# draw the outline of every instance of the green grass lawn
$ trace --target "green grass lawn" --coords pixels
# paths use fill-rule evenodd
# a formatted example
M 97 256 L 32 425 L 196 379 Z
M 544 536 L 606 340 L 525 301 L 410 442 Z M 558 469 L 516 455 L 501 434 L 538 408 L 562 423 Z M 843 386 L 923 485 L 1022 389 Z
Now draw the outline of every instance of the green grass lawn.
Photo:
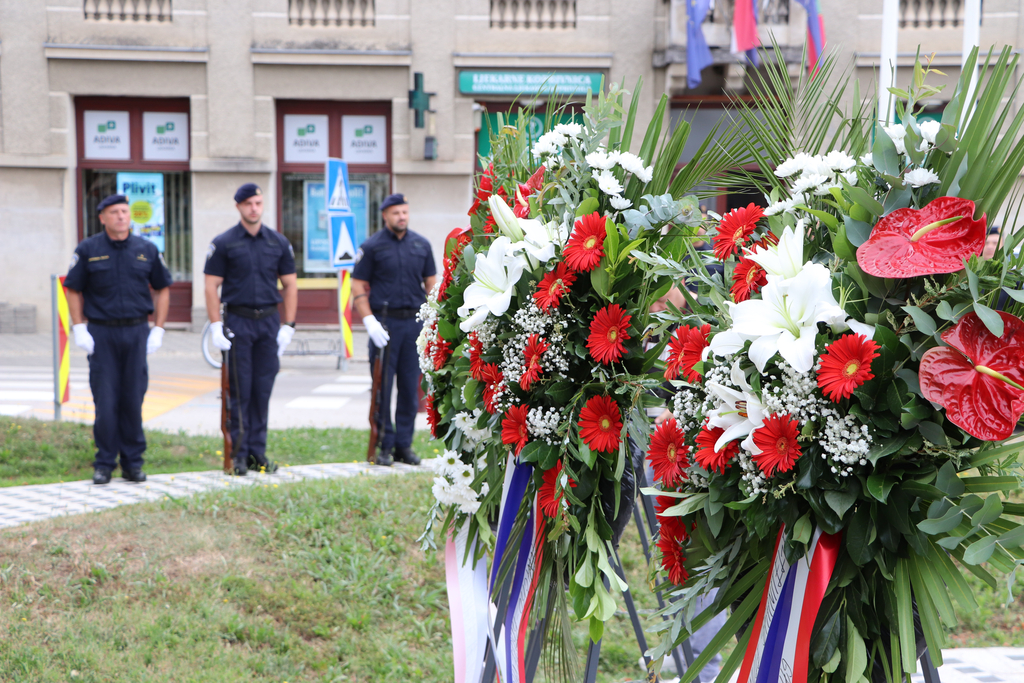
M 0 487 L 17 485 L 50 483 L 91 478 L 95 451 L 91 425 L 68 422 L 49 422 L 32 419 L 0 417 Z M 369 430 L 343 429 L 292 428 L 268 431 L 267 456 L 283 465 L 309 464 L 323 462 L 355 462 L 365 460 Z M 195 436 L 154 431 L 146 431 L 147 447 L 144 470 L 149 474 L 221 469 L 223 441 L 221 437 Z M 422 457 L 433 457 L 436 444 L 429 443 L 429 434 L 420 430 L 415 435 L 413 448 Z

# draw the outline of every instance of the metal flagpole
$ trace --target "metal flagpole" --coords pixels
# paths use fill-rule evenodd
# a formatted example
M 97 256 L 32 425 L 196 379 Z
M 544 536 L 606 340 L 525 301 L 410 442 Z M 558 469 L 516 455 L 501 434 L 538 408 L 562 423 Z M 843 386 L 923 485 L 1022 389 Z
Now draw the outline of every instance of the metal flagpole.
M 894 108 L 895 99 L 888 89 L 895 86 L 898 38 L 899 0 L 883 0 L 880 60 L 879 65 L 878 98 L 878 122 L 883 125 L 894 123 Z
M 963 68 L 973 48 L 980 46 L 981 0 L 966 0 L 964 10 L 962 51 L 961 64 Z M 965 100 L 967 114 L 963 118 L 961 129 L 970 118 L 974 110 L 974 103 L 978 77 L 978 67 L 976 63 L 971 76 Z
M 61 285 L 57 275 L 51 275 L 51 293 L 52 327 L 53 373 L 54 399 L 54 421 L 61 420 L 60 363 L 59 336 L 59 304 L 57 287 Z

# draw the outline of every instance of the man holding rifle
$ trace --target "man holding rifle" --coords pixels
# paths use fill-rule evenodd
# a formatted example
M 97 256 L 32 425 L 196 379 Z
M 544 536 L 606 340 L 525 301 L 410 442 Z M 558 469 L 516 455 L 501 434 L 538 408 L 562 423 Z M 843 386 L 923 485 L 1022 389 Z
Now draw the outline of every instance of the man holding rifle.
M 418 404 L 419 368 L 416 344 L 422 325 L 415 317 L 436 281 L 436 269 L 429 242 L 422 236 L 408 229 L 408 204 L 402 194 L 391 194 L 382 201 L 381 208 L 385 229 L 379 231 L 366 240 L 357 254 L 352 277 L 353 302 L 357 315 L 362 319 L 370 339 L 369 350 L 371 369 L 379 354 L 386 363 L 380 374 L 382 387 L 374 386 L 377 410 L 382 412 L 383 431 L 379 436 L 381 448 L 375 459 L 378 465 L 391 465 L 395 460 L 417 466 L 420 461 L 411 448 Z M 390 414 L 391 389 L 396 379 L 398 391 L 394 424 Z M 371 428 L 380 416 L 371 416 Z
M 214 238 L 208 250 L 205 268 L 205 294 L 213 344 L 227 352 L 231 417 L 230 434 L 233 447 L 234 473 L 243 477 L 252 468 L 259 468 L 268 473 L 276 472 L 277 466 L 266 458 L 266 438 L 270 397 L 280 364 L 279 357 L 293 338 L 297 306 L 297 276 L 293 250 L 287 239 L 280 233 L 262 224 L 263 198 L 260 188 L 251 182 L 239 187 L 234 197 L 241 219 L 237 225 Z M 277 305 L 284 302 L 284 323 L 279 314 Z M 220 311 L 222 300 L 226 309 L 223 322 Z M 283 289 L 279 294 L 277 283 L 279 278 Z

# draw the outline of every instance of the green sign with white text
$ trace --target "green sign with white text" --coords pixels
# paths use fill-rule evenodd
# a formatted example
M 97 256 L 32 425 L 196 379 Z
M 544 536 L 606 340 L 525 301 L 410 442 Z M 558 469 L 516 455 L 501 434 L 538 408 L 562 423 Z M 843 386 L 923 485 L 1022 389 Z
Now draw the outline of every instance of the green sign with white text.
M 603 75 L 598 72 L 524 72 L 502 71 L 462 71 L 459 75 L 459 90 L 461 94 L 472 95 L 586 95 L 587 91 L 597 92 L 600 88 Z

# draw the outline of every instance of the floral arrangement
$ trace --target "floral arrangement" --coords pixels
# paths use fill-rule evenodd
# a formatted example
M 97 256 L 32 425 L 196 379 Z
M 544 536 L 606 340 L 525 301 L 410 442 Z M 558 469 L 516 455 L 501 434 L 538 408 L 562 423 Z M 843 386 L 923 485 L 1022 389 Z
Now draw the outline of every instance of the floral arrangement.
M 772 597 L 766 582 L 780 564 L 809 564 L 813 582 L 819 554 L 831 556 L 814 609 L 800 624 L 804 652 L 793 679 L 823 681 L 903 680 L 925 645 L 937 666 L 957 611 L 978 608 L 961 572 L 969 571 L 995 587 L 993 572 L 1012 573 L 1024 560 L 1024 507 L 999 495 L 1021 486 L 1017 444 L 1009 440 L 1024 413 L 1024 324 L 1019 316 L 1024 262 L 1013 253 L 1023 234 L 1005 232 L 995 258 L 981 259 L 988 229 L 1024 165 L 1024 144 L 1016 142 L 1021 122 L 1008 115 L 1003 100 L 1018 58 L 1006 51 L 986 62 L 988 77 L 972 110 L 966 99 L 974 56 L 939 121 L 922 118 L 919 101 L 938 92 L 925 84 L 930 70 L 918 62 L 910 89 L 894 90 L 900 121 L 872 131 L 874 116 L 859 109 L 838 116 L 846 82 L 828 92 L 829 69 L 790 92 L 784 67 L 769 67 L 779 98 L 761 97 L 757 112 L 739 102 L 741 116 L 750 130 L 748 152 L 771 176 L 746 177 L 767 195 L 767 209 L 753 205 L 728 212 L 714 226 L 713 251 L 677 260 L 662 252 L 632 252 L 647 277 L 685 279 L 699 286 L 686 311 L 662 316 L 661 327 L 672 332 L 662 378 L 675 386 L 670 417 L 656 427 L 647 453 L 657 484 L 662 574 L 675 588 L 655 656 L 663 655 L 716 614 L 732 608 L 726 624 L 682 679 L 686 683 L 736 634 L 740 640 L 718 681 L 739 670 L 742 682 L 754 667 L 777 666 L 764 646 Z M 698 614 L 696 598 L 718 588 L 714 603 Z M 722 265 L 723 275 L 709 275 L 709 263 Z

